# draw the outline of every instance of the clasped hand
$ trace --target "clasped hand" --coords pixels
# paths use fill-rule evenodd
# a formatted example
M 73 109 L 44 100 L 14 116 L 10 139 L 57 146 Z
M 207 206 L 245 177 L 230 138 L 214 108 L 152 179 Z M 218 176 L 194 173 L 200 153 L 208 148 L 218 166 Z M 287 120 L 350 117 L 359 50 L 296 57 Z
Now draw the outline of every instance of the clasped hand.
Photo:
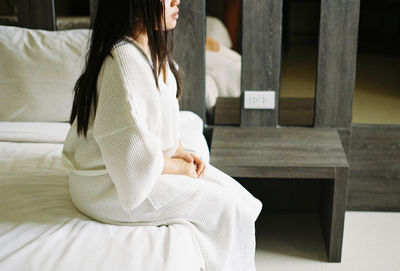
M 174 154 L 171 158 L 176 164 L 178 168 L 178 173 L 184 175 L 194 178 L 201 178 L 204 174 L 206 169 L 206 165 L 205 164 L 199 156 L 194 153 L 183 151 L 182 152 L 178 152 Z

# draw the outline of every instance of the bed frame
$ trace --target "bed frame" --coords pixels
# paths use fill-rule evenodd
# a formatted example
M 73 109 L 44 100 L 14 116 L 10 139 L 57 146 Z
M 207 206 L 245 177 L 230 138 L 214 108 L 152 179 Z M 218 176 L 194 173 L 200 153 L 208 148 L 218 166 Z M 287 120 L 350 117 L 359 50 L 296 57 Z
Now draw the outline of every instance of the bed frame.
M 348 179 L 349 183 L 347 210 L 400 211 L 400 125 L 361 125 L 352 123 L 352 105 L 356 72 L 357 44 L 360 0 L 321 0 L 321 6 L 318 61 L 316 85 L 316 97 L 314 105 L 314 120 L 311 128 L 334 128 L 338 130 L 350 167 Z M 244 108 L 243 94 L 240 103 L 240 127 L 277 127 L 279 118 L 279 100 L 281 65 L 282 16 L 283 0 L 243 0 L 242 16 L 243 24 L 242 51 L 242 95 L 245 90 L 275 90 L 277 107 L 273 110 L 249 110 Z M 181 1 L 182 16 L 175 32 L 175 56 L 185 74 L 184 83 L 184 92 L 180 103 L 181 109 L 194 111 L 205 120 L 205 23 L 205 0 Z M 54 0 L 15 0 L 18 11 L 18 24 L 22 27 L 52 30 L 56 30 L 56 18 Z M 97 0 L 90 0 L 91 19 L 96 13 Z M 212 126 L 205 127 L 210 131 Z

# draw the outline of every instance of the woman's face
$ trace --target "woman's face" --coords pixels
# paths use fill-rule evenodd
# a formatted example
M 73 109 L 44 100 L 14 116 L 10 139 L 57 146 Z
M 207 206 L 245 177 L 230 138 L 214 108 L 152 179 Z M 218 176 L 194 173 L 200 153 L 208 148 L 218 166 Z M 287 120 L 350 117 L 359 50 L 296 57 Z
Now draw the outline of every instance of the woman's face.
M 179 14 L 178 16 L 179 10 L 178 5 L 180 4 L 180 0 L 164 0 L 165 6 L 165 14 L 166 30 L 170 30 L 174 29 L 177 23 L 177 18 L 178 20 Z

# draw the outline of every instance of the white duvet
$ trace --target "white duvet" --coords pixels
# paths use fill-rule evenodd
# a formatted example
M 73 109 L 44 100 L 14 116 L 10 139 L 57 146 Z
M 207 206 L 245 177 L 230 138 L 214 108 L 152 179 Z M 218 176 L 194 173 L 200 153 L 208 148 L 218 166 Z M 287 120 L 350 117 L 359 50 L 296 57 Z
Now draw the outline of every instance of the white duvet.
M 57 142 L 66 136 L 68 124 L 52 124 L 0 123 L 0 270 L 133 270 L 148 271 L 168 270 L 181 271 L 200 270 L 204 267 L 203 259 L 196 242 L 188 229 L 185 221 L 178 220 L 171 224 L 159 227 L 151 226 L 119 226 L 103 224 L 92 220 L 77 211 L 70 200 L 68 186 L 68 176 L 61 160 L 62 143 Z M 209 159 L 209 153 L 203 135 L 194 131 L 202 131 L 202 124 L 200 119 L 191 112 L 181 113 L 182 139 L 183 145 L 201 154 L 204 159 Z M 11 136 L 13 130 L 19 132 Z

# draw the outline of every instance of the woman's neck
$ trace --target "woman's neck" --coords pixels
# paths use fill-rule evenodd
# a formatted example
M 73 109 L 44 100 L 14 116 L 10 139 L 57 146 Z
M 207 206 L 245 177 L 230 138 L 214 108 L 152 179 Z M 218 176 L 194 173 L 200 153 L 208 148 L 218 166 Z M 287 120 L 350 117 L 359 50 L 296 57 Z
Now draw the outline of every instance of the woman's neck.
M 150 48 L 148 42 L 148 37 L 146 33 L 143 33 L 134 38 L 137 43 L 147 52 L 150 57 L 151 57 L 151 53 Z M 166 65 L 163 65 L 162 69 L 163 79 L 164 83 L 166 83 Z M 157 62 L 157 67 L 158 65 L 158 60 Z
M 148 42 L 148 37 L 146 33 L 143 33 L 134 38 L 137 43 L 147 52 L 150 57 L 151 55 L 151 53 L 150 48 Z

